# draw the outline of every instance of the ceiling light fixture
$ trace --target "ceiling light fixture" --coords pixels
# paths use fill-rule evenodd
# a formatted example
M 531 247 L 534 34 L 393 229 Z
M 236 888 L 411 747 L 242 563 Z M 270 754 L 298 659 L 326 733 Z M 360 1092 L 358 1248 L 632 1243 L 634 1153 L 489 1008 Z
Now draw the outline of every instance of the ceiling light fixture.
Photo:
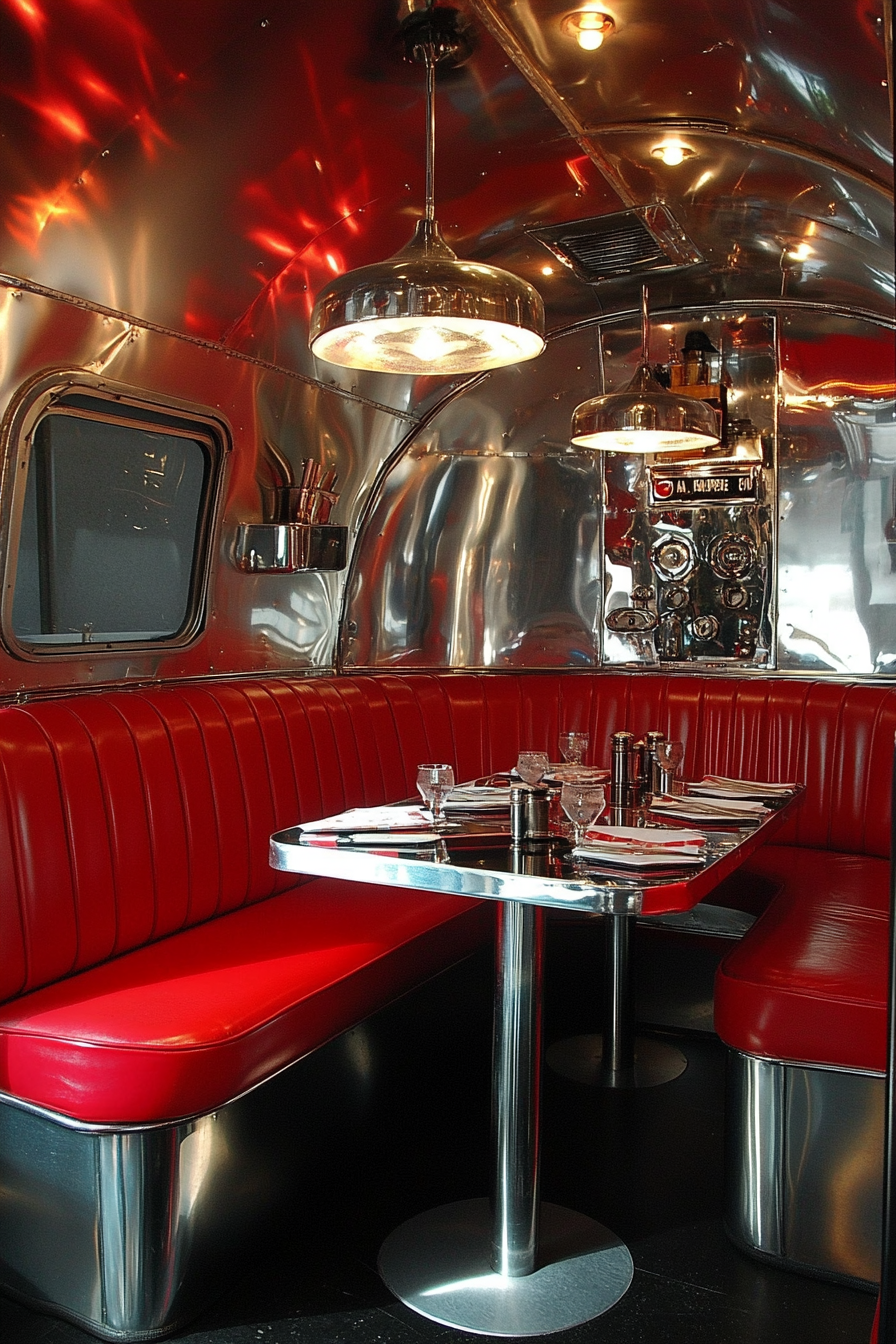
M 520 277 L 488 265 L 460 260 L 443 238 L 434 214 L 433 168 L 435 145 L 434 85 L 436 64 L 457 65 L 470 51 L 454 8 L 429 6 L 408 16 L 401 24 L 408 58 L 425 64 L 427 132 L 425 213 L 408 244 L 391 259 L 343 274 L 318 294 L 312 315 L 309 342 L 314 356 L 345 367 L 403 374 L 466 374 L 502 367 L 533 358 L 544 349 L 544 305 L 536 290 Z
M 577 446 L 624 453 L 663 453 L 701 449 L 720 441 L 715 413 L 705 402 L 664 388 L 652 373 L 649 362 L 648 290 L 644 286 L 641 298 L 641 320 L 642 342 L 641 360 L 634 376 L 623 391 L 595 397 L 579 405 L 572 414 L 571 443 Z
M 564 33 L 574 38 L 582 49 L 590 51 L 598 50 L 607 36 L 615 30 L 615 21 L 608 13 L 593 9 L 581 9 L 566 15 L 561 24 L 561 28 Z
M 686 159 L 693 156 L 695 152 L 693 148 L 678 139 L 669 139 L 655 146 L 651 150 L 652 155 L 662 160 L 666 165 L 675 166 L 681 163 Z

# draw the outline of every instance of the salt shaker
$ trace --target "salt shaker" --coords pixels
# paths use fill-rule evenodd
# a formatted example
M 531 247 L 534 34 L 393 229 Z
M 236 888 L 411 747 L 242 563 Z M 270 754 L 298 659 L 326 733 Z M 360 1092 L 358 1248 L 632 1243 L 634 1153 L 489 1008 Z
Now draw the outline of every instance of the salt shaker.
M 610 801 L 611 807 L 627 807 L 629 803 L 629 796 L 631 781 L 631 757 L 633 741 L 633 735 L 625 730 L 613 734 L 611 738 L 612 754 Z

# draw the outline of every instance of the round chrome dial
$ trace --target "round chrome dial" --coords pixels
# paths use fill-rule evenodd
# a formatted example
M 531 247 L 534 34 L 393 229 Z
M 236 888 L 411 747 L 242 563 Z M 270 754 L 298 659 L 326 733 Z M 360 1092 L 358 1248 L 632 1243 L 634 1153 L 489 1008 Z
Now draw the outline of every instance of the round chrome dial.
M 660 538 L 655 544 L 651 553 L 651 562 L 655 570 L 666 579 L 682 579 L 694 569 L 696 559 L 692 543 L 687 538 L 667 535 Z
M 712 570 L 719 578 L 736 579 L 742 577 L 752 568 L 755 560 L 755 548 L 750 539 L 732 534 L 725 534 L 714 541 L 710 549 L 709 558 Z

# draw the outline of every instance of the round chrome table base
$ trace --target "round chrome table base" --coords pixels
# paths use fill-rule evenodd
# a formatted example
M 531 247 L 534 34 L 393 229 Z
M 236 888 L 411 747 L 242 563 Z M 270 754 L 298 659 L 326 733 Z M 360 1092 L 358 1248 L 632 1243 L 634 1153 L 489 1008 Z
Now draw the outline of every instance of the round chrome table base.
M 639 1088 L 656 1086 L 670 1081 L 681 1075 L 687 1066 L 687 1059 L 678 1049 L 662 1042 L 638 1036 L 635 1040 L 634 1067 L 611 1074 L 603 1070 L 602 1063 L 603 1042 L 600 1034 L 590 1034 L 568 1038 L 555 1043 L 547 1049 L 545 1058 L 548 1065 L 553 1071 L 568 1079 L 594 1086 Z
M 524 1277 L 503 1277 L 491 1268 L 493 1216 L 486 1198 L 447 1204 L 412 1218 L 390 1234 L 380 1250 L 379 1269 L 384 1282 L 401 1301 L 430 1320 L 478 1334 L 517 1337 L 557 1332 L 595 1318 L 613 1306 L 627 1291 L 633 1276 L 633 1263 L 627 1248 L 613 1233 L 587 1216 L 547 1203 L 540 1204 L 539 1268 Z

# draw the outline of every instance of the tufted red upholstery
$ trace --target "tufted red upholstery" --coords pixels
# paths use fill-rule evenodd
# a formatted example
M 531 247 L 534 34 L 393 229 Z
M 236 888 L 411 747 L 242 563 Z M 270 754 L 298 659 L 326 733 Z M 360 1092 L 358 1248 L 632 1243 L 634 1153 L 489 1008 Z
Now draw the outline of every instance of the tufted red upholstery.
M 686 773 L 709 771 L 806 782 L 806 802 L 783 839 L 803 846 L 882 858 L 888 853 L 888 760 L 896 727 L 896 691 L 885 687 L 647 674 L 549 672 L 384 675 L 247 680 L 82 694 L 0 709 L 0 1003 L 0 1090 L 94 1120 L 163 1119 L 227 1099 L 407 987 L 414 977 L 407 941 L 421 950 L 420 978 L 477 943 L 492 912 L 418 896 L 412 900 L 381 888 L 349 903 L 344 884 L 301 885 L 284 901 L 295 880 L 268 868 L 268 839 L 272 831 L 361 802 L 376 803 L 412 794 L 415 765 L 424 758 L 452 760 L 461 779 L 510 764 L 521 744 L 552 746 L 561 725 L 588 727 L 598 760 L 606 760 L 610 732 L 658 727 L 687 741 Z M 279 929 L 284 951 L 275 974 L 266 941 Z M 304 917 L 320 897 L 314 940 Z M 227 987 L 243 982 L 239 1012 Z

